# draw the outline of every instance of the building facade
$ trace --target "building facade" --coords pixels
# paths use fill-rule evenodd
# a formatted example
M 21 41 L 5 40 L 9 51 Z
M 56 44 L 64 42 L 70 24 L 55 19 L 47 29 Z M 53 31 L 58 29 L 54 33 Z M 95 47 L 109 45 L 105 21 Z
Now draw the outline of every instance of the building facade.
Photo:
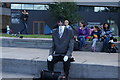
M 49 8 L 49 4 L 51 3 L 10 3 L 11 6 L 10 7 L 11 14 L 10 15 L 10 20 L 7 20 L 11 22 L 10 27 L 12 29 L 13 33 L 17 33 L 18 32 L 23 28 L 23 25 L 20 20 L 20 16 L 23 9 L 28 10 L 29 14 L 28 25 L 28 30 L 29 34 L 44 34 L 44 29 L 45 25 L 48 25 L 51 29 L 56 22 L 53 17 L 52 17 L 50 12 L 48 10 Z M 110 24 L 111 28 L 113 31 L 114 35 L 118 35 L 119 34 L 120 36 L 120 22 L 119 24 L 120 18 L 120 2 L 116 2 L 112 3 L 113 2 L 109 3 L 111 2 L 107 3 L 106 1 L 106 4 L 101 2 L 90 2 L 92 3 L 84 2 L 78 2 L 76 3 L 79 8 L 78 9 L 78 13 L 81 17 L 82 20 L 86 22 L 87 22 L 88 26 L 89 27 L 90 27 L 94 25 L 99 25 L 104 23 L 108 23 Z M 5 28 L 5 27 L 6 26 L 2 27 Z

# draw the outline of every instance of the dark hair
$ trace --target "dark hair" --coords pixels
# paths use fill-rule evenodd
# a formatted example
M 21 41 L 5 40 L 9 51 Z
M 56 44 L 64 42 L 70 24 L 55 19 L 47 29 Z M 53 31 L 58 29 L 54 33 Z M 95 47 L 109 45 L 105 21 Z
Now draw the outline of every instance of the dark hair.
M 105 24 L 109 25 L 108 26 L 108 30 L 110 27 L 111 26 L 107 23 L 105 23 L 103 25 L 103 29 L 107 29 L 105 28 Z
M 24 11 L 23 9 L 22 12 L 24 12 Z M 28 12 L 26 9 L 25 11 Z
M 78 22 L 83 24 L 83 28 L 84 27 L 86 26 L 85 22 L 80 22 L 82 21 Z
M 99 31 L 101 29 L 97 26 L 93 26 Z
M 57 23 L 62 22 L 63 23 L 65 21 L 62 20 L 58 20 Z
M 95 27 L 92 27 L 94 26 L 90 27 L 92 29 Z
M 57 19 L 57 22 L 61 22 L 59 21 L 64 22 L 64 17 L 63 16 L 59 16 Z

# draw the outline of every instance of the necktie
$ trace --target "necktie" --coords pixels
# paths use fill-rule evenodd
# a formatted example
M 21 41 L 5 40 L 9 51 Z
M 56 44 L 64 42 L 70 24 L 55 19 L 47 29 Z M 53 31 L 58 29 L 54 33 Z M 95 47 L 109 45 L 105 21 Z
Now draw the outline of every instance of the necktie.
M 62 36 L 62 27 L 59 27 L 59 35 L 61 39 Z

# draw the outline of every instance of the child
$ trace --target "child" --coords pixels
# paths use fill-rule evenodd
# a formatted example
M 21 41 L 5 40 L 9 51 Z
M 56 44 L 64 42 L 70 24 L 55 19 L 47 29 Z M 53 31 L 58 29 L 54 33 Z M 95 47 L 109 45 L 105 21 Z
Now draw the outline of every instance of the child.
M 91 34 L 92 38 L 93 36 L 92 43 L 92 51 L 95 52 L 96 48 L 96 42 L 99 40 L 101 32 L 98 26 L 94 26 L 93 31 Z
M 90 36 L 92 34 L 93 30 L 94 27 L 91 27 L 90 30 Z
M 5 26 L 7 27 L 7 34 L 10 34 L 10 29 L 9 25 Z

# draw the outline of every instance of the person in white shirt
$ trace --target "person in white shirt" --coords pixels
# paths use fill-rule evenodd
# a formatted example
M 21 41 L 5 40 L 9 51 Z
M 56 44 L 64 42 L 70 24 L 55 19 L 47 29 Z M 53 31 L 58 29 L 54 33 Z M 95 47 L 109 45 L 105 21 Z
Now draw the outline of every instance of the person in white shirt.
M 66 20 L 65 19 L 64 24 L 67 28 L 72 29 L 70 25 L 69 26 L 69 22 L 70 21 Z
M 10 34 L 10 29 L 9 25 L 5 26 L 7 27 L 7 34 Z

